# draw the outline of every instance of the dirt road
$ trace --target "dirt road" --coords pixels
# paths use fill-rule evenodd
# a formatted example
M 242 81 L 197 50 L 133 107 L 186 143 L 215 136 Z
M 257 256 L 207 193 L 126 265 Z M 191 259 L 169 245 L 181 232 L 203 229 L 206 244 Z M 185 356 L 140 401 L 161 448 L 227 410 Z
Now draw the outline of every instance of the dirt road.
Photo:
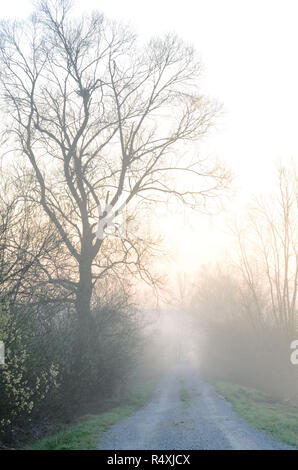
M 276 441 L 268 435 L 251 427 L 234 413 L 230 404 L 216 393 L 211 385 L 207 384 L 201 377 L 197 369 L 190 367 L 181 366 L 168 372 L 159 382 L 152 398 L 144 407 L 131 416 L 119 422 L 103 435 L 98 445 L 98 449 L 115 450 L 134 449 L 222 449 L 291 449 L 286 444 Z

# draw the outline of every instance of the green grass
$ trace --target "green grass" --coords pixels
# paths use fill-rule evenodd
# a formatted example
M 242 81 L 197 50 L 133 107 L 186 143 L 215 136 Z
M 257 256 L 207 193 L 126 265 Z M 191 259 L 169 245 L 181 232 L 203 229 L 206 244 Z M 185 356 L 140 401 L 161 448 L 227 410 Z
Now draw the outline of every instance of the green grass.
M 238 414 L 241 417 L 254 427 L 270 434 L 274 437 L 291 445 L 298 449 L 298 407 L 276 402 L 272 398 L 257 390 L 237 385 L 232 383 L 214 380 L 209 380 L 219 394 L 223 396 L 232 403 L 233 408 Z
M 133 413 L 147 401 L 153 392 L 156 381 L 151 381 L 137 388 L 134 393 L 124 399 L 123 404 L 97 415 L 85 415 L 78 420 L 73 425 L 66 427 L 61 431 L 54 435 L 46 437 L 27 446 L 25 450 L 86 450 L 96 448 L 97 443 L 101 434 L 109 429 L 110 426 Z
M 189 393 L 183 381 L 181 381 L 181 387 L 179 393 L 180 399 L 184 404 L 188 404 L 189 400 Z

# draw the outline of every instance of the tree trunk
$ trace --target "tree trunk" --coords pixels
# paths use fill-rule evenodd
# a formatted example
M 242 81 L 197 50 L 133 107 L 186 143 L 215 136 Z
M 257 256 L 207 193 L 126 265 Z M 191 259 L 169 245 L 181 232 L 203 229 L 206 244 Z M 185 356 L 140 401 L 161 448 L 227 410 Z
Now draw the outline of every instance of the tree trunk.
M 82 255 L 80 262 L 79 271 L 79 281 L 77 290 L 76 301 L 76 310 L 78 321 L 78 331 L 80 342 L 79 340 L 80 345 L 88 344 L 88 336 L 90 332 L 92 325 L 91 304 L 92 290 L 92 264 L 90 260 L 85 256 L 87 255 Z

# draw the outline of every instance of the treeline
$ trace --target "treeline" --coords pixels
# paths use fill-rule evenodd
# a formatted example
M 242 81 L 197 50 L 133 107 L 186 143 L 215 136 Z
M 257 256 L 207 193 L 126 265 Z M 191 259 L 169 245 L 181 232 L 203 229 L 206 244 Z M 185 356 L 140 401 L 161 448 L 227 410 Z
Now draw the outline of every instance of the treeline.
M 24 437 L 24 433 L 32 437 L 44 431 L 43 425 L 50 422 L 65 422 L 85 412 L 99 409 L 107 398 L 117 398 L 123 393 L 129 381 L 133 380 L 138 362 L 137 358 L 144 341 L 139 313 L 131 300 L 130 287 L 123 276 L 120 284 L 118 277 L 110 275 L 98 282 L 93 294 L 91 306 L 91 319 L 87 334 L 82 337 L 74 300 L 60 282 L 52 282 L 52 273 L 60 271 L 65 276 L 75 271 L 75 264 L 65 258 L 62 243 L 54 229 L 43 216 L 40 210 L 23 191 L 18 192 L 7 172 L 1 175 L 0 216 L 0 339 L 5 343 L 5 364 L 0 366 L 0 442 L 8 444 Z
M 206 267 L 202 270 L 197 281 L 191 307 L 200 332 L 200 365 L 207 374 L 264 390 L 276 398 L 298 402 L 298 368 L 291 363 L 291 341 L 298 338 L 298 319 L 297 300 L 298 278 L 298 240 L 297 171 L 292 167 L 279 169 L 275 184 L 275 194 L 254 198 L 243 221 L 234 224 L 233 228 L 234 244 L 231 244 L 230 253 L 224 261 L 213 269 Z
M 83 330 L 77 309 L 75 293 L 69 288 L 68 278 L 74 284 L 78 278 L 78 265 L 67 252 L 59 234 L 32 197 L 30 185 L 26 179 L 26 174 L 21 175 L 23 180 L 21 186 L 19 177 L 8 168 L 1 171 L 0 187 L 0 338 L 5 344 L 5 364 L 0 366 L 0 446 L 13 446 L 30 439 L 38 438 L 61 424 L 66 423 L 85 413 L 100 411 L 111 403 L 116 403 L 139 381 L 146 380 L 159 372 L 159 344 L 153 345 L 152 321 L 143 317 L 135 302 L 133 283 L 132 261 L 125 252 L 123 259 L 114 270 L 110 256 L 120 251 L 117 239 L 108 239 L 101 256 L 100 263 L 111 268 L 98 277 L 92 288 L 89 319 Z

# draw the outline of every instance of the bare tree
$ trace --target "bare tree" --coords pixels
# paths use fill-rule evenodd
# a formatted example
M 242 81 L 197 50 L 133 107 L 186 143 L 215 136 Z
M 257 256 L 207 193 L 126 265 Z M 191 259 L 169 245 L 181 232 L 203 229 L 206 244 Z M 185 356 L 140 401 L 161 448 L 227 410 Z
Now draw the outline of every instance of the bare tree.
M 90 322 L 92 287 L 116 262 L 139 265 L 140 255 L 136 241 L 128 237 L 121 237 L 122 260 L 108 262 L 103 268 L 100 261 L 108 239 L 105 235 L 96 237 L 97 225 L 100 220 L 104 231 L 110 223 L 116 223 L 121 207 L 135 207 L 139 201 L 159 202 L 172 195 L 184 203 L 196 206 L 210 196 L 215 196 L 226 187 L 229 175 L 219 166 L 212 166 L 198 157 L 192 145 L 203 137 L 213 121 L 217 108 L 198 92 L 197 85 L 200 70 L 193 49 L 172 35 L 152 40 L 144 47 L 139 47 L 135 37 L 126 27 L 106 20 L 98 12 L 76 20 L 72 15 L 71 2 L 67 0 L 42 0 L 30 20 L 23 22 L 1 22 L 0 48 L 2 109 L 8 113 L 7 129 L 12 147 L 19 158 L 25 157 L 33 169 L 32 194 L 56 229 L 72 259 L 71 276 L 66 277 L 58 273 L 55 281 L 67 286 L 73 294 L 81 328 Z M 186 187 L 182 183 L 182 178 L 186 179 Z
M 255 202 L 251 207 L 248 214 L 248 224 L 246 228 L 246 234 L 239 230 L 235 231 L 238 241 L 240 252 L 242 274 L 252 294 L 259 324 L 264 323 L 269 320 L 275 325 L 283 330 L 287 335 L 292 336 L 297 328 L 297 299 L 298 277 L 298 246 L 297 175 L 294 167 L 290 168 L 279 167 L 277 179 L 277 194 L 271 198 L 257 198 Z M 267 297 L 265 303 L 262 297 Z
M 10 178 L 9 172 L 5 170 L 5 175 L 0 171 L 1 178 L 0 183 L 0 296 L 8 297 L 10 305 L 10 312 L 14 311 L 18 304 L 22 304 L 24 310 L 24 304 L 36 305 L 41 297 L 45 298 L 45 289 L 43 289 L 49 277 L 50 270 L 49 260 L 56 261 L 58 251 L 61 251 L 61 244 L 57 238 L 53 225 L 44 220 L 43 213 L 38 205 L 34 205 L 28 197 L 23 186 L 19 187 L 14 186 L 15 178 Z M 58 289 L 55 294 L 58 301 Z M 51 297 L 48 291 L 46 297 Z

